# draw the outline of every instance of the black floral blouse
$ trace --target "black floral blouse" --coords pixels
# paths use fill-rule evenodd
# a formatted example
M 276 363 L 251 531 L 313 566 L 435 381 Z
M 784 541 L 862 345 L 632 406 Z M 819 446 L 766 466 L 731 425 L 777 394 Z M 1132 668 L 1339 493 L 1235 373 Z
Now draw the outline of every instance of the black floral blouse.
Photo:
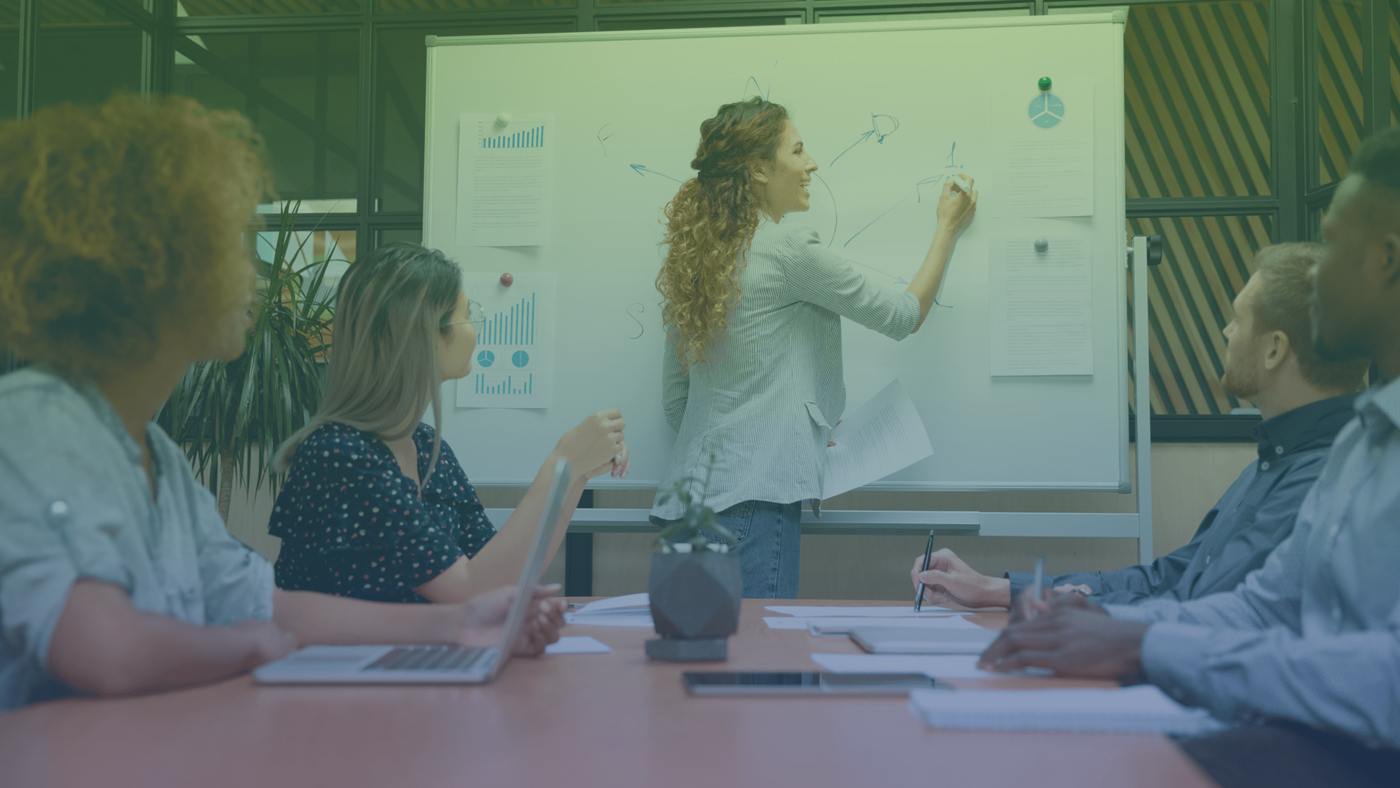
M 403 474 L 390 449 L 376 436 L 339 423 L 329 423 L 314 431 L 299 447 L 272 514 L 269 531 L 283 540 L 275 570 L 277 587 L 289 590 L 304 590 L 385 602 L 428 602 L 413 589 L 437 577 L 462 556 L 473 557 L 496 532 L 452 450 L 443 442 L 436 469 L 419 496 L 418 486 Z M 432 427 L 421 423 L 413 434 L 420 480 L 427 471 L 434 433 Z

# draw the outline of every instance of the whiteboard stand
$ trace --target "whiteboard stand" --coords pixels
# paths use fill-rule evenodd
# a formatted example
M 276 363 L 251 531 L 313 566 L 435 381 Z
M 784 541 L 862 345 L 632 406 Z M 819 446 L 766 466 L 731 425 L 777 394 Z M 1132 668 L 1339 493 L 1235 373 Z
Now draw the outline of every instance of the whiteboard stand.
M 1100 537 L 1137 538 L 1140 563 L 1153 561 L 1151 461 L 1151 432 L 1148 267 L 1159 264 L 1162 254 L 1161 236 L 1135 236 L 1125 260 L 1132 270 L 1134 362 L 1130 367 L 1134 396 L 1133 417 L 1138 450 L 1134 479 L 1137 509 L 1135 513 L 1057 513 L 948 511 L 828 510 L 818 519 L 808 510 L 802 514 L 802 533 L 816 535 L 920 535 L 931 530 L 941 535 L 966 535 L 1032 537 Z M 569 526 L 569 533 L 656 533 L 648 521 L 649 509 L 577 508 Z M 584 583 L 566 581 L 565 596 L 592 596 L 591 574 Z M 487 509 L 492 522 L 503 523 L 512 509 Z M 567 555 L 568 564 L 587 560 L 582 556 Z

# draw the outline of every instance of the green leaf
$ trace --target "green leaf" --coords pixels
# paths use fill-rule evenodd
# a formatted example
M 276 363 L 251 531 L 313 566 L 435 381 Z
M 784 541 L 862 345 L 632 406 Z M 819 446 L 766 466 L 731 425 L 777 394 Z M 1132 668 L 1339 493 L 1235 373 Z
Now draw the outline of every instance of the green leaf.
M 257 318 L 249 331 L 243 356 L 231 362 L 203 362 L 192 365 L 157 418 L 173 439 L 183 447 L 196 473 L 203 476 L 210 489 L 217 492 L 222 457 L 232 458 L 234 478 L 258 490 L 265 482 L 277 487 L 281 481 L 270 467 L 272 454 L 285 439 L 301 428 L 320 405 L 323 389 L 321 364 L 314 357 L 329 349 L 328 329 L 333 318 L 332 293 L 323 293 L 328 261 L 305 263 L 307 237 L 296 239 L 294 230 L 302 199 L 284 203 L 278 217 L 276 237 L 257 306 Z

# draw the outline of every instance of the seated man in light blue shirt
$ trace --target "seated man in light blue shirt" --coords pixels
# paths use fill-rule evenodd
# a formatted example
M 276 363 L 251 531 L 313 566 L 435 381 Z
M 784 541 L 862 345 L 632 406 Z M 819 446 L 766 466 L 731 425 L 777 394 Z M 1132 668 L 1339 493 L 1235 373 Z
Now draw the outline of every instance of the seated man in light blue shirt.
M 1079 590 L 1101 604 L 1128 604 L 1150 599 L 1190 600 L 1234 589 L 1248 574 L 1263 565 L 1268 555 L 1292 533 L 1300 504 L 1320 474 L 1335 436 L 1353 414 L 1353 404 L 1368 363 L 1365 359 L 1329 360 L 1319 358 L 1312 348 L 1311 269 L 1322 260 L 1323 246 L 1310 243 L 1287 243 L 1260 249 L 1255 258 L 1256 271 L 1234 300 L 1234 318 L 1223 332 L 1228 340 L 1222 384 L 1226 392 L 1256 404 L 1264 420 L 1256 429 L 1259 459 L 1250 463 L 1203 519 L 1191 542 L 1155 561 L 1110 572 L 1077 572 L 1045 578 L 1050 587 Z M 1007 606 L 1031 581 L 1028 573 L 1010 571 L 1004 579 L 978 573 L 946 548 L 933 554 L 927 571 L 921 571 L 923 555 L 917 555 L 911 575 L 914 586 L 924 583 L 926 601 L 936 604 L 951 602 L 970 607 Z
M 1315 274 L 1315 348 L 1326 358 L 1372 357 L 1386 380 L 1356 400 L 1357 417 L 1341 430 L 1317 484 L 1304 500 L 1293 535 L 1234 591 L 1189 601 L 1162 600 L 1103 609 L 1073 593 L 1047 601 L 1017 600 L 1012 623 L 981 657 L 982 666 L 1002 672 L 1036 665 L 1068 676 L 1144 678 L 1183 702 L 1245 727 L 1185 742 L 1182 747 L 1224 788 L 1247 785 L 1393 786 L 1400 771 L 1400 479 L 1400 185 L 1400 130 L 1397 126 L 1366 142 L 1336 192 L 1322 227 L 1328 255 Z

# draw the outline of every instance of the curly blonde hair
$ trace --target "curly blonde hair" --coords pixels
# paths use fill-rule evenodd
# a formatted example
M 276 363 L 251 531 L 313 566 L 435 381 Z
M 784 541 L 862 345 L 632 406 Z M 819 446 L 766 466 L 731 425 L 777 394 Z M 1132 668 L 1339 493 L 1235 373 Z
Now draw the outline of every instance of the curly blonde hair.
M 73 375 L 95 376 L 148 359 L 173 326 L 191 336 L 206 336 L 246 299 L 246 274 L 236 268 L 252 263 L 247 247 L 256 205 L 270 191 L 264 146 L 247 119 L 234 112 L 209 111 L 191 99 L 172 97 L 145 102 L 135 95 L 118 94 L 100 106 L 55 105 L 0 130 L 0 344 L 22 359 L 49 364 Z
M 751 165 L 774 158 L 788 114 L 782 106 L 757 97 L 721 106 L 715 116 L 701 123 L 701 141 L 691 166 L 699 175 L 683 184 L 674 199 L 665 207 L 667 256 L 655 283 L 663 298 L 662 321 L 675 340 L 677 358 L 683 369 L 705 361 L 710 344 L 727 330 L 727 315 L 743 297 L 740 279 L 746 253 L 760 218 L 760 206 L 751 186 Z

